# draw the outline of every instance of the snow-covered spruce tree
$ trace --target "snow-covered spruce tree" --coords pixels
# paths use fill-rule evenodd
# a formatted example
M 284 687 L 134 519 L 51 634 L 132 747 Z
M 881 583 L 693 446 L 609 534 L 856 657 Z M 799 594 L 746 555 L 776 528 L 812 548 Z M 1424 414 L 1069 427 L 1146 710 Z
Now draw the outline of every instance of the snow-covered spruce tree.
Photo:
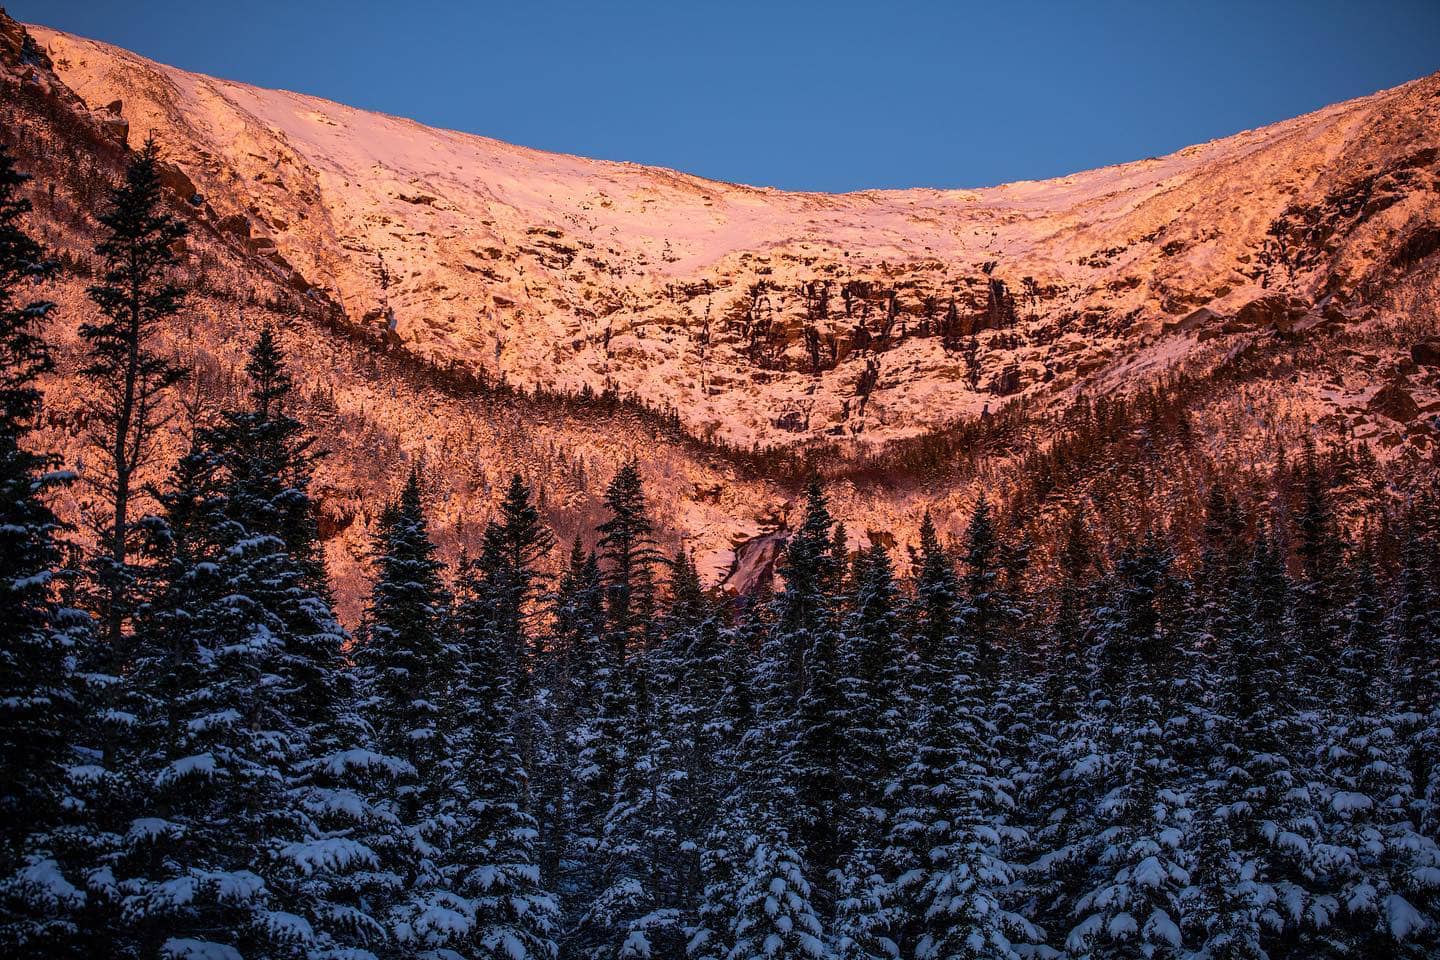
M 1332 914 L 1329 924 L 1316 923 L 1303 942 L 1312 957 L 1392 956 L 1431 956 L 1440 943 L 1440 928 L 1419 909 L 1440 887 L 1440 854 L 1434 840 L 1417 832 L 1409 816 L 1414 789 L 1391 715 L 1392 699 L 1386 669 L 1379 591 L 1368 556 L 1362 553 L 1355 562 L 1337 676 L 1343 707 L 1332 720 L 1322 761 L 1326 787 L 1323 839 L 1311 848 L 1310 865 L 1326 892 L 1322 900 Z
M 172 949 L 262 949 L 270 897 L 256 854 L 265 842 L 292 843 L 304 838 L 299 821 L 279 822 L 289 810 L 284 791 L 295 729 L 284 712 L 280 665 L 285 630 L 248 590 L 264 574 L 270 542 L 229 526 L 223 515 L 224 494 L 214 451 L 196 443 L 177 465 L 160 498 L 164 516 L 145 525 L 160 587 L 137 619 L 132 655 L 126 663 L 120 706 L 128 720 L 126 746 L 115 754 L 114 767 L 125 787 L 117 832 L 118 846 L 107 863 L 116 909 L 111 944 L 118 956 L 148 956 Z
M 985 678 L 995 678 L 999 673 L 1003 638 L 1006 628 L 1016 615 L 1001 581 L 1001 547 L 989 502 L 983 495 L 975 506 L 966 532 L 964 552 L 961 559 L 964 567 L 962 582 L 964 598 L 962 616 L 967 634 L 971 637 L 976 651 L 975 670 Z
M 672 669 L 663 646 L 633 653 L 614 673 L 615 681 L 625 686 L 623 698 L 607 698 L 606 714 L 616 718 L 611 728 L 621 740 L 614 754 L 617 764 L 610 805 L 595 841 L 594 866 L 602 886 L 582 920 L 590 956 L 623 958 L 682 957 L 687 934 L 697 911 L 690 851 L 681 832 L 688 812 L 682 806 L 687 777 L 675 739 L 674 705 L 667 695 L 665 677 Z M 624 713 L 616 708 L 623 701 Z
M 1023 834 L 1023 825 L 1016 822 L 1014 807 L 1018 786 L 1033 765 L 1028 757 L 1038 721 L 1034 706 L 1041 692 L 1031 673 L 1031 662 L 1041 647 L 1025 635 L 1031 602 L 1023 584 L 1032 545 L 1027 534 L 1010 523 L 1002 531 L 987 498 L 982 496 L 975 506 L 964 540 L 961 618 L 964 636 L 971 647 L 974 676 L 985 702 L 984 717 L 991 754 L 985 773 L 993 790 L 985 811 L 1002 835 L 1004 846 L 1013 849 Z
M 762 957 L 786 960 L 828 960 L 832 955 L 820 910 L 814 902 L 813 872 L 786 825 L 795 821 L 804 781 L 795 768 L 791 745 L 796 722 L 790 715 L 789 683 L 782 670 L 787 655 L 771 630 L 761 649 L 752 684 L 757 702 L 755 723 L 741 738 L 735 750 L 730 790 L 707 837 L 701 857 L 704 891 L 698 928 L 688 948 L 695 960 L 743 960 Z
M 604 601 L 597 559 L 576 536 L 552 597 L 546 598 L 551 617 L 539 681 L 543 698 L 542 714 L 548 727 L 544 751 L 532 773 L 537 801 L 535 810 L 540 830 L 537 848 L 543 875 L 559 883 L 566 854 L 576 833 L 576 809 L 573 779 L 581 739 L 594 716 L 600 693 L 598 674 L 603 657 Z
M 531 819 L 527 829 L 539 830 L 524 855 L 527 863 L 541 863 L 541 851 L 548 852 L 546 876 L 553 877 L 564 831 L 561 819 L 566 800 L 566 781 L 572 771 L 565 738 L 572 715 L 567 694 L 564 643 L 536 629 L 537 614 L 544 604 L 547 578 L 542 571 L 556 540 L 541 518 L 530 487 L 517 472 L 511 478 L 494 520 L 487 524 L 469 588 L 464 637 L 474 638 L 481 627 L 488 632 L 487 643 L 498 644 L 496 662 L 510 670 L 502 703 L 510 746 L 523 789 L 511 798 L 519 814 Z M 602 593 L 593 583 L 568 582 L 562 603 L 577 603 L 577 610 L 601 601 Z M 599 643 L 594 628 L 582 628 L 587 643 Z M 583 559 L 575 573 L 585 579 Z M 594 610 L 603 620 L 603 605 Z
M 95 519 L 101 549 L 93 564 L 97 590 L 95 598 L 106 647 L 112 657 L 124 659 L 123 632 L 139 596 L 132 560 L 134 508 L 142 472 L 154 457 L 153 442 L 165 419 L 164 396 L 186 373 L 157 348 L 160 326 L 181 309 L 186 292 L 172 281 L 176 242 L 188 232 L 184 223 L 163 211 L 158 150 L 152 137 L 130 160 L 123 181 L 111 190 L 108 207 L 98 218 L 106 233 L 94 250 L 104 265 L 100 280 L 87 291 L 102 316 L 79 327 L 88 348 L 88 361 L 81 372 L 93 388 L 93 435 L 96 469 L 87 479 L 98 490 L 105 515 Z
M 460 957 L 548 960 L 556 954 L 557 902 L 544 886 L 537 853 L 538 827 L 531 810 L 530 776 L 516 733 L 521 728 L 522 702 L 516 692 L 529 668 L 528 604 L 538 575 L 534 565 L 548 540 L 530 504 L 530 493 L 523 483 L 513 483 L 499 518 L 487 524 L 479 557 L 461 569 L 457 620 L 459 631 L 453 687 L 442 700 L 450 748 L 449 788 L 454 796 L 453 841 L 440 857 L 440 872 L 445 882 L 445 899 L 431 905 L 431 918 L 447 918 L 447 927 L 432 923 L 424 942 L 428 947 L 452 950 Z
M 931 611 L 921 625 L 938 633 L 945 609 L 952 612 L 945 635 L 920 645 L 928 651 L 920 665 L 922 694 L 912 715 L 912 758 L 901 776 L 887 835 L 884 859 L 891 882 L 885 893 L 885 927 L 900 957 L 1013 957 L 1012 941 L 1037 942 L 1039 934 L 1010 905 L 1016 872 L 1001 856 L 1003 816 L 1008 813 L 1004 788 L 997 782 L 993 729 L 988 717 L 994 685 L 981 683 L 975 664 L 979 653 L 957 620 L 958 600 L 954 594 L 954 573 L 934 536 L 922 536 L 916 592 Z
M 446 722 L 444 703 L 457 678 L 457 653 L 451 637 L 450 602 L 425 518 L 418 470 L 412 468 L 400 495 L 382 514 L 374 544 L 376 574 L 366 612 L 366 630 L 353 652 L 360 692 L 359 712 L 374 732 L 375 751 L 404 777 L 387 789 L 396 822 L 392 828 L 366 839 L 395 878 L 396 898 L 386 918 L 403 950 L 421 950 L 443 946 L 466 921 L 464 906 L 447 886 L 441 869 L 457 823 L 456 799 L 451 787 L 456 761 L 452 731 Z
M 602 867 L 606 827 L 617 796 L 628 744 L 623 735 L 627 719 L 634 711 L 633 692 L 626 667 L 634 667 L 633 657 L 621 662 L 609 636 L 599 647 L 595 682 L 596 700 L 593 710 L 579 719 L 571 738 L 576 767 L 573 775 L 571 821 L 561 868 L 568 877 L 561 883 L 567 927 L 560 949 L 567 955 L 575 951 L 584 956 L 599 956 L 613 946 L 614 936 L 608 918 L 594 913 L 597 900 L 614 882 Z
M 620 469 L 606 490 L 605 501 L 611 515 L 599 525 L 599 549 L 607 615 L 606 641 L 595 653 L 597 660 L 593 682 L 598 696 L 593 712 L 576 727 L 573 746 L 577 760 L 571 861 L 581 880 L 572 887 L 570 946 L 588 956 L 610 956 L 629 941 L 632 922 L 651 913 L 654 893 L 641 880 L 642 869 L 633 840 L 646 826 L 632 821 L 617 833 L 616 818 L 632 807 L 644 761 L 637 751 L 634 723 L 653 724 L 648 655 L 659 636 L 655 571 L 662 558 L 655 547 L 638 468 L 631 462 Z
M 1205 600 L 1209 622 L 1227 625 L 1216 641 L 1216 685 L 1209 768 L 1197 789 L 1197 816 L 1188 844 L 1195 861 L 1194 890 L 1187 908 L 1187 927 L 1204 951 L 1219 958 L 1259 958 L 1296 935 L 1312 896 L 1301 854 L 1319 838 L 1306 763 L 1308 747 L 1286 693 L 1286 669 L 1294 661 L 1286 630 L 1289 586 L 1278 545 L 1263 528 L 1257 532 L 1250 560 L 1235 580 L 1234 595 Z
M 210 442 L 226 475 L 226 519 L 246 530 L 276 538 L 294 572 L 292 588 L 275 596 L 276 610 L 289 626 L 285 672 L 296 690 L 292 709 L 308 724 L 324 724 L 333 716 L 340 693 L 335 686 L 345 680 L 341 670 L 344 635 L 335 618 L 330 588 L 319 541 L 317 511 L 308 491 L 318 456 L 313 449 L 314 439 L 290 412 L 294 388 L 275 329 L 268 324 L 261 329 L 245 366 L 251 385 L 247 407 L 223 413 Z
M 221 412 L 218 425 L 202 434 L 222 478 L 220 512 L 227 533 L 269 550 L 269 578 L 256 598 L 283 626 L 283 648 L 279 665 L 285 709 L 297 731 L 292 735 L 286 796 L 306 817 L 305 834 L 281 847 L 266 883 L 314 922 L 316 950 L 381 949 L 386 939 L 383 908 L 395 881 L 368 840 L 385 836 L 394 819 L 385 791 L 406 769 L 403 762 L 376 752 L 372 730 L 357 710 L 352 675 L 341 652 L 348 639 L 336 619 L 318 537 L 317 514 L 309 489 L 317 456 L 304 426 L 289 413 L 294 389 L 274 327 L 262 327 L 245 366 L 250 382 L 249 402 L 243 409 Z
M 18 191 L 29 178 L 15 170 L 10 154 L 0 145 L 0 609 L 6 611 L 0 621 L 0 765 L 7 781 L 0 791 L 0 950 L 20 955 L 45 942 L 61 950 L 72 934 L 68 914 L 82 902 L 83 894 L 61 866 L 56 831 L 70 820 L 67 772 L 82 759 L 73 751 L 79 717 L 73 668 L 87 621 L 73 612 L 59 610 L 54 601 L 54 580 L 62 562 L 55 538 L 61 525 L 44 500 L 45 493 L 67 481 L 54 456 L 32 452 L 23 444 L 42 402 L 36 379 L 52 367 L 40 329 L 54 304 L 25 297 L 24 285 L 45 279 L 53 268 L 40 246 L 24 231 L 22 219 L 31 207 Z
M 878 543 L 859 554 L 854 565 L 853 593 L 842 636 L 840 692 L 843 712 L 839 720 L 844 751 L 841 772 L 843 782 L 842 859 L 836 871 L 836 920 L 833 928 L 840 956 L 882 956 L 892 951 L 887 922 L 887 882 L 882 872 L 885 837 L 895 810 L 898 776 L 908 752 L 906 655 L 904 638 L 899 631 L 900 598 L 888 554 Z
M 305 800 L 305 770 L 319 746 L 308 695 L 333 686 L 343 636 L 324 595 L 313 592 L 304 560 L 290 555 L 268 496 L 289 500 L 296 494 L 247 457 L 269 452 L 267 402 L 276 400 L 278 355 L 258 345 L 251 358 L 251 407 L 223 414 L 221 426 L 201 432 L 192 451 L 177 468 L 164 500 L 166 515 L 151 523 L 162 573 L 156 600 L 143 609 L 124 683 L 135 736 L 121 756 L 124 777 L 135 794 L 134 812 L 111 868 L 121 912 L 115 942 L 133 944 L 138 956 L 234 950 L 245 956 L 305 956 L 339 946 L 326 928 L 328 887 L 315 881 L 315 870 L 344 867 L 336 858 L 370 860 L 366 851 L 323 844 Z
M 532 607 L 543 585 L 539 566 L 555 545 L 554 537 L 544 524 L 532 500 L 532 492 L 519 474 L 514 473 L 499 508 L 499 517 L 487 528 L 481 573 L 489 599 L 492 627 L 500 642 L 514 648 L 506 655 L 515 672 L 512 682 L 521 700 L 528 696 L 531 677 L 539 667 L 538 654 L 531 642 L 537 639 L 528 628 Z
M 840 661 L 848 673 L 842 683 L 849 704 L 847 721 L 851 753 L 849 794 L 857 806 L 878 805 L 889 788 L 907 747 L 904 741 L 907 698 L 905 639 L 900 630 L 901 599 L 888 552 L 878 543 L 862 553 L 855 564 L 853 595 L 843 635 L 845 650 Z
M 949 674 L 947 647 L 953 643 L 955 621 L 960 605 L 960 585 L 952 564 L 941 543 L 929 510 L 922 517 L 919 548 L 912 548 L 914 592 L 907 609 L 908 630 L 912 637 L 914 664 L 911 695 L 916 702 L 923 702 L 939 680 L 948 680 Z
M 836 597 L 846 562 L 843 544 L 843 529 L 834 523 L 826 497 L 818 481 L 812 481 L 807 489 L 805 510 L 800 527 L 789 540 L 779 566 L 785 586 L 774 601 L 774 632 L 779 642 L 776 652 L 781 656 L 771 665 L 793 695 L 798 695 L 807 682 L 805 670 L 811 635 L 822 627 L 832 630 L 836 614 Z
M 914 652 L 907 737 L 910 752 L 898 783 L 894 814 L 887 826 L 883 868 L 890 882 L 885 892 L 885 932 L 902 956 L 914 956 L 917 942 L 927 934 L 919 893 L 927 882 L 937 838 L 943 830 L 950 791 L 949 779 L 956 762 L 954 740 L 975 730 L 964 715 L 935 716 L 956 690 L 957 659 L 961 654 L 955 627 L 961 600 L 958 579 L 927 510 L 921 522 L 919 547 L 911 549 L 914 589 L 909 605 L 908 627 Z
M 1100 700 L 1106 758 L 1101 760 L 1103 789 L 1093 807 L 1094 820 L 1083 853 L 1091 868 L 1087 886 L 1072 906 L 1077 921 L 1065 939 L 1067 952 L 1088 957 L 1180 957 L 1181 895 L 1191 881 L 1182 843 L 1189 818 L 1182 764 L 1170 751 L 1170 735 L 1180 715 L 1173 693 L 1178 651 L 1192 641 L 1178 627 L 1170 553 L 1152 533 L 1138 545 L 1126 549 L 1116 564 L 1116 582 L 1109 602 L 1097 612 L 1101 690 L 1114 690 L 1115 701 Z
M 761 707 L 760 730 L 777 744 L 778 760 L 788 789 L 795 791 L 795 805 L 782 808 L 787 818 L 782 824 L 803 853 L 816 878 L 826 877 L 841 857 L 840 829 L 845 795 L 844 693 L 840 684 L 838 598 L 834 592 L 841 566 L 834 553 L 833 525 L 827 501 L 818 483 L 810 484 L 803 523 L 787 545 L 780 569 L 785 588 L 776 596 L 774 622 L 764 639 L 758 665 Z
M 1241 584 L 1249 558 L 1246 554 L 1245 518 L 1236 500 L 1221 483 L 1212 483 L 1205 505 L 1205 518 L 1201 536 L 1201 554 L 1195 577 L 1195 594 L 1199 624 L 1207 630 L 1215 646 L 1225 647 L 1239 628 L 1240 609 L 1234 600 L 1241 591 Z
M 845 696 L 840 682 L 836 628 L 822 625 L 812 633 L 807 655 L 806 684 L 798 702 L 774 700 L 767 689 L 759 732 L 775 738 L 781 749 L 778 767 L 793 801 L 781 808 L 782 825 L 798 847 L 819 887 L 816 892 L 818 906 L 828 916 L 834 899 L 829 879 L 845 854 L 843 825 L 847 812 Z M 770 643 L 762 652 L 762 669 L 773 667 L 778 644 Z
M 605 625 L 604 590 L 597 555 L 585 550 L 578 535 L 573 542 L 564 571 L 555 590 L 550 647 L 553 655 L 550 661 L 557 676 L 552 682 L 564 708 L 572 712 L 564 717 L 573 724 L 576 716 L 592 713 L 599 699 L 598 673 L 605 658 L 601 649 Z
M 659 641 L 650 648 L 631 650 L 623 662 L 613 662 L 605 673 L 592 746 L 582 756 L 593 761 L 581 768 L 594 778 L 588 787 L 606 786 L 607 803 L 594 827 L 588 853 L 596 893 L 579 918 L 578 941 L 586 955 L 598 957 L 680 956 L 698 910 L 698 810 L 692 773 L 696 750 L 686 742 L 699 735 L 700 723 L 690 718 L 681 687 L 689 628 L 698 629 L 707 618 L 697 578 L 687 559 L 678 565 L 678 601 L 660 629 L 648 629 Z
M 621 467 L 606 489 L 604 502 L 611 515 L 598 526 L 598 551 L 602 564 L 610 637 L 616 661 L 621 663 L 631 648 L 642 649 L 650 644 L 656 624 L 656 592 L 655 569 L 664 559 L 656 548 L 637 463 L 631 462 Z
M 1037 725 L 1027 753 L 1028 762 L 1019 797 L 1029 835 L 1026 857 L 1038 866 L 1024 876 L 1036 904 L 1033 914 L 1048 930 L 1069 928 L 1069 903 L 1082 883 L 1085 863 L 1080 851 L 1089 840 L 1086 819 L 1096 795 L 1091 788 L 1103 750 L 1098 741 L 1098 723 L 1088 695 L 1089 640 L 1095 603 L 1098 560 L 1083 508 L 1077 505 L 1069 511 L 1055 561 L 1057 580 L 1052 589 L 1051 611 L 1042 645 L 1048 654 L 1042 673 L 1043 722 Z
M 605 711 L 616 709 L 609 699 L 616 667 L 607 632 L 604 587 L 596 553 L 585 551 L 578 536 L 573 544 L 568 564 L 556 590 L 551 645 L 555 656 L 554 715 L 563 729 L 557 732 L 559 792 L 555 807 L 549 811 L 542 857 L 561 899 L 566 928 L 562 951 L 567 952 L 575 931 L 573 919 L 585 909 L 594 893 L 595 880 L 591 867 L 598 825 L 609 808 L 614 772 L 614 719 Z
M 1388 645 L 1395 664 L 1396 728 L 1401 741 L 1409 745 L 1407 763 L 1415 790 L 1412 820 L 1423 833 L 1433 839 L 1440 838 L 1440 500 L 1433 491 L 1420 491 L 1406 508 L 1401 527 L 1400 566 L 1396 579 L 1394 601 L 1387 623 Z
M 1396 581 L 1394 602 L 1387 626 L 1396 667 L 1396 689 L 1403 699 L 1402 705 L 1407 712 L 1424 715 L 1440 707 L 1440 558 L 1440 501 L 1434 494 L 1422 493 L 1408 505 L 1401 526 L 1400 567 Z
M 652 659 L 654 694 L 661 705 L 662 720 L 669 728 L 669 746 L 675 768 L 667 786 L 674 808 L 673 863 L 669 882 L 672 904 L 692 926 L 700 897 L 699 853 L 707 830 L 714 821 L 726 787 L 722 773 L 737 736 L 737 718 L 726 714 L 728 682 L 732 668 L 733 636 L 724 626 L 720 612 L 705 590 L 691 553 L 682 548 L 673 560 L 668 585 L 668 605 L 661 627 L 661 643 Z
M 730 733 L 723 712 L 731 663 L 730 637 L 719 610 L 704 589 L 692 554 L 682 548 L 670 565 L 668 607 L 660 625 L 665 655 L 667 693 L 674 705 L 679 747 L 685 756 L 686 768 L 694 781 L 691 785 L 698 803 L 713 812 L 715 761 L 728 744 Z
M 823 938 L 823 927 L 811 902 L 811 890 L 800 854 L 790 845 L 773 812 L 759 805 L 731 825 L 731 832 L 741 837 L 735 888 L 729 904 L 734 918 L 729 927 L 728 960 L 763 957 L 773 960 L 822 960 L 831 956 Z
M 1300 692 L 1310 697 L 1313 704 L 1330 702 L 1333 667 L 1339 641 L 1336 573 L 1340 565 L 1337 561 L 1344 553 L 1344 544 L 1335 520 L 1328 481 L 1311 437 L 1304 437 L 1300 467 L 1301 495 L 1292 523 L 1294 549 L 1300 575 L 1293 589 L 1292 612 L 1293 630 L 1303 659 L 1299 664 L 1304 687 Z
M 760 709 L 769 699 L 758 694 L 762 675 L 754 652 L 763 647 L 766 624 L 762 616 L 768 605 L 752 597 L 739 601 L 728 640 L 723 692 L 717 705 L 718 727 L 724 741 L 714 759 L 716 809 L 704 823 L 705 833 L 698 847 L 701 889 L 699 912 L 687 952 L 700 960 L 727 955 L 733 903 L 731 897 L 741 850 L 739 836 L 725 826 L 727 817 L 737 817 L 751 780 L 762 772 L 760 740 L 756 731 Z
M 832 591 L 839 575 L 833 559 L 833 522 L 819 484 L 810 484 L 805 519 L 788 544 L 782 566 L 785 588 L 769 605 L 773 621 L 753 601 L 741 610 L 725 708 L 742 728 L 731 756 L 728 790 L 700 853 L 704 890 L 699 923 L 690 947 L 691 956 L 704 960 L 773 957 L 817 958 L 831 956 L 814 882 L 824 872 L 814 859 L 834 859 L 842 786 L 839 775 L 840 748 L 835 725 L 843 705 L 836 675 L 835 600 Z M 739 682 L 737 675 L 754 638 L 759 640 L 749 683 Z

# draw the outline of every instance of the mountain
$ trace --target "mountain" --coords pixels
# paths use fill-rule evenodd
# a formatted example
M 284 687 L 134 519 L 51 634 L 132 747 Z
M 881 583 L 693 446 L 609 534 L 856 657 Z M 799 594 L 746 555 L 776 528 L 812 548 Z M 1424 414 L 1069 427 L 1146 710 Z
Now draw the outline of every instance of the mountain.
M 705 574 L 741 590 L 761 577 L 794 507 L 797 480 L 816 468 L 831 478 L 838 515 L 869 540 L 909 543 L 927 506 L 950 535 L 982 489 L 1027 524 L 1110 483 L 1115 456 L 1098 454 L 1041 491 L 1028 473 L 1075 428 L 1076 404 L 1156 389 L 1182 416 L 1189 458 L 1207 468 L 1266 470 L 1303 433 L 1366 446 L 1386 479 L 1435 468 L 1440 391 L 1436 316 L 1440 210 L 1440 75 L 1165 156 L 1044 181 L 975 189 L 797 193 L 709 181 L 674 171 L 546 153 L 283 92 L 188 73 L 96 41 L 5 20 L 0 55 L 7 121 L 41 185 L 36 218 L 64 262 L 57 336 L 73 348 L 95 229 L 87 218 L 125 149 L 153 134 L 163 150 L 175 206 L 194 223 L 186 252 L 195 276 L 191 315 L 173 342 L 195 365 L 194 416 L 234 391 L 240 355 L 262 319 L 279 318 L 309 403 L 304 413 L 332 451 L 320 482 L 332 563 L 342 587 L 360 577 L 370 516 L 415 456 L 437 462 L 442 488 L 432 491 L 444 549 L 454 552 L 480 526 L 512 467 L 537 481 L 549 518 L 563 536 L 591 528 L 599 488 L 619 463 L 638 456 L 667 541 L 697 547 Z M 45 439 L 83 467 L 83 413 L 71 356 L 51 389 Z M 1194 496 L 1196 470 L 1157 470 L 1145 480 L 1155 495 Z M 1102 442 L 1134 458 L 1146 439 L 1135 431 Z

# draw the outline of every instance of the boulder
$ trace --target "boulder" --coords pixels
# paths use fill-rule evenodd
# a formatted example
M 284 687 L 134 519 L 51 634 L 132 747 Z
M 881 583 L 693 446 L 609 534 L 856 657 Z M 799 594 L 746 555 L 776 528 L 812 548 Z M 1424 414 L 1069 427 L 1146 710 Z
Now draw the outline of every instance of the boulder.
M 220 231 L 234 235 L 243 239 L 248 239 L 251 235 L 251 228 L 250 221 L 241 214 L 235 214 L 219 220 L 216 226 Z
M 1268 294 L 1249 302 L 1240 308 L 1235 315 L 1235 323 L 1248 328 L 1267 326 L 1285 329 L 1296 319 L 1304 315 L 1309 309 L 1309 304 L 1298 298 L 1282 294 Z
M 195 184 L 179 167 L 171 163 L 161 162 L 157 168 L 161 185 L 185 201 L 191 202 L 198 194 Z
M 1440 367 L 1440 337 L 1424 339 L 1410 346 L 1411 360 L 1416 364 L 1422 366 Z
M 99 124 L 102 135 L 107 139 L 119 146 L 128 146 L 129 122 L 122 117 L 102 117 Z
M 867 529 L 866 534 L 867 539 L 872 546 L 882 546 L 888 550 L 894 551 L 897 548 L 898 542 L 894 532 L 889 530 L 879 530 Z
M 1162 333 L 1187 332 L 1210 326 L 1217 323 L 1223 322 L 1229 318 L 1208 307 L 1201 307 L 1192 311 L 1177 321 L 1170 321 L 1165 323 L 1162 328 Z
M 1410 423 L 1420 414 L 1418 404 L 1401 383 L 1391 382 L 1380 389 L 1367 404 L 1367 410 L 1384 416 L 1399 423 Z

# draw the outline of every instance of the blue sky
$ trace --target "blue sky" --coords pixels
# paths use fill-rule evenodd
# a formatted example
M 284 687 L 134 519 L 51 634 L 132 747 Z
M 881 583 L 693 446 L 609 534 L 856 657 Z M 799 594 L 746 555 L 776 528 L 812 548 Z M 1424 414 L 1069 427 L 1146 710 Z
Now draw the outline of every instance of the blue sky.
M 239 81 L 289 89 L 545 149 L 673 167 L 718 179 L 796 189 L 837 190 L 911 186 L 963 187 L 1047 176 L 1156 155 L 1375 91 L 1440 69 L 1440 2 L 1078 2 L 727 2 L 398 2 L 102 2 L 95 0 L 7 0 L 11 15 L 115 43 L 162 62 Z

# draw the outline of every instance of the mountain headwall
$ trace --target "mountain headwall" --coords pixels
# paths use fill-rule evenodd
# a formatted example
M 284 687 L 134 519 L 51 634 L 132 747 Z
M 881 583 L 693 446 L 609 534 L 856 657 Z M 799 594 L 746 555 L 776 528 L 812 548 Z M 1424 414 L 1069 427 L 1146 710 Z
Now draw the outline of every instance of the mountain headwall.
M 601 512 L 595 496 L 618 464 L 638 456 L 666 544 L 695 547 L 707 578 L 742 589 L 763 578 L 795 506 L 795 480 L 814 469 L 830 479 L 836 512 L 861 540 L 908 544 L 925 508 L 951 536 L 982 490 L 1040 533 L 1059 506 L 1100 499 L 1118 482 L 1139 484 L 1154 498 L 1194 499 L 1209 470 L 1266 470 L 1301 433 L 1367 447 L 1387 478 L 1435 469 L 1439 407 L 1440 75 L 1162 157 L 1049 180 L 978 189 L 795 193 L 709 181 L 668 170 L 544 153 L 322 101 L 183 72 L 102 43 L 4 21 L 0 57 L 5 117 L 37 182 L 35 221 L 63 265 L 55 333 L 63 361 L 48 388 L 44 441 L 84 471 L 84 409 L 73 330 L 85 316 L 95 209 L 128 150 L 152 134 L 163 148 L 171 204 L 193 224 L 185 255 L 192 306 L 170 339 L 198 372 L 190 400 L 199 417 L 236 393 L 242 353 L 260 322 L 279 322 L 313 425 L 330 451 L 317 482 L 331 564 L 353 614 L 372 515 L 410 461 L 425 460 L 436 480 L 428 503 L 447 554 L 473 539 L 513 468 L 539 489 L 547 518 L 561 536 L 586 535 Z M 1149 390 L 1170 410 L 1074 458 L 1077 406 Z M 1115 535 L 1144 518 L 1114 517 Z M 83 483 L 70 512 L 84 516 Z
M 265 90 L 159 65 L 114 47 L 37 27 L 33 33 L 65 83 L 91 105 L 124 118 L 133 142 L 152 133 L 223 224 L 252 249 L 283 261 L 357 320 L 386 329 L 423 356 L 465 364 L 518 385 L 617 391 L 678 412 L 689 431 L 741 445 L 805 442 L 835 436 L 866 444 L 905 436 L 971 416 L 1021 393 L 1044 399 L 1133 374 L 1128 361 L 1168 366 L 1196 348 L 1160 342 L 1181 324 L 1190 340 L 1219 331 L 1249 304 L 1275 293 L 1292 299 L 1276 314 L 1351 305 L 1411 237 L 1435 220 L 1440 79 L 1434 77 L 1162 157 L 1047 180 L 972 190 L 871 191 L 839 195 L 785 192 L 709 181 L 668 170 L 545 153 L 286 92 Z

